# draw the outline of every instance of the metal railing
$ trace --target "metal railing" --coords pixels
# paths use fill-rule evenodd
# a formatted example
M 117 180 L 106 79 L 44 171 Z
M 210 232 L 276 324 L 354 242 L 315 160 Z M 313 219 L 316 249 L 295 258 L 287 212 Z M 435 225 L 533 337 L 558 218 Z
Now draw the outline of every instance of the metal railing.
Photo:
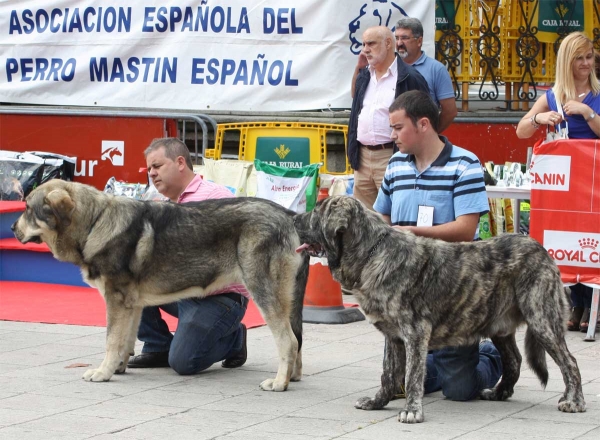
M 461 101 L 463 110 L 468 111 L 469 90 L 477 89 L 477 101 L 504 102 L 506 110 L 528 110 L 530 103 L 537 99 L 539 86 L 552 84 L 555 77 L 556 52 L 564 37 L 574 31 L 583 31 L 593 40 L 595 49 L 600 51 L 600 0 L 436 0 L 436 58 L 446 65 L 454 84 L 456 101 Z

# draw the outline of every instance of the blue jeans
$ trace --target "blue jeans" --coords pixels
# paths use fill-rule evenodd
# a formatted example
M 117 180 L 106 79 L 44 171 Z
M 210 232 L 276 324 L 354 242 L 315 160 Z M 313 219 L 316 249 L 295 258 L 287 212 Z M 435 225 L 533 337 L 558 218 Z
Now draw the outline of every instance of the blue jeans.
M 571 293 L 571 299 L 572 307 L 591 308 L 591 303 L 593 295 L 593 289 L 584 285 L 580 284 L 576 284 L 571 286 L 570 285 Z
M 243 339 L 243 332 L 241 324 L 248 303 L 247 299 L 239 295 L 242 299 L 241 303 L 226 295 L 215 295 L 202 298 L 192 298 L 160 306 L 144 308 L 138 334 L 138 339 L 144 342 L 142 353 L 160 352 L 169 352 L 169 365 L 178 373 L 182 375 L 194 374 L 208 368 L 214 363 L 232 356 L 242 349 Z M 178 318 L 178 325 L 174 335 L 170 332 L 166 323 L 161 317 L 160 309 Z
M 457 401 L 464 401 L 476 398 L 483 389 L 491 388 L 495 386 L 502 374 L 502 364 L 499 352 L 490 341 L 485 341 L 479 344 L 455 347 L 448 347 L 438 350 L 431 351 L 427 356 L 426 364 L 427 368 L 425 383 L 425 394 L 437 391 L 441 389 L 446 398 Z

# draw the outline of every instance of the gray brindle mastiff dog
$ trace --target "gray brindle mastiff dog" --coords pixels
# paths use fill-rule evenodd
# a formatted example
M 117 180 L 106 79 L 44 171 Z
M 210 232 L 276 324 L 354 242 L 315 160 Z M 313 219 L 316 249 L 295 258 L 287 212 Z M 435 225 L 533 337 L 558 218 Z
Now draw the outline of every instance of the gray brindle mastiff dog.
M 578 366 L 568 349 L 565 340 L 568 303 L 558 268 L 543 247 L 528 236 L 508 234 L 485 241 L 466 243 L 452 243 L 417 236 L 409 232 L 391 228 L 376 214 L 351 197 L 336 196 L 318 203 L 314 211 L 296 216 L 294 222 L 303 244 L 298 250 L 314 255 L 325 253 L 333 276 L 344 288 L 352 290 L 370 321 L 386 336 L 387 342 L 380 389 L 374 398 L 363 397 L 354 405 L 361 410 L 382 409 L 398 391 L 404 377 L 407 397 L 405 407 L 399 414 L 399 421 L 409 423 L 424 422 L 422 401 L 428 349 L 475 343 L 481 338 L 490 337 L 500 353 L 503 366 L 503 376 L 496 386 L 481 393 L 481 399 L 504 400 L 511 397 L 520 374 L 521 356 L 516 344 L 515 333 L 520 324 L 526 323 L 525 347 L 528 363 L 545 387 L 548 379 L 545 352 L 549 354 L 560 368 L 566 387 L 558 405 L 559 410 L 565 412 L 582 412 L 586 409 Z
M 244 283 L 272 332 L 279 352 L 279 365 L 276 378 L 264 380 L 259 386 L 264 390 L 285 391 L 291 381 L 301 380 L 302 311 L 304 294 L 308 273 L 308 257 L 299 255 L 294 251 L 301 243 L 292 223 L 294 213 L 266 200 L 246 198 L 219 199 L 178 205 L 164 202 L 143 202 L 105 194 L 90 186 L 58 180 L 52 180 L 35 189 L 26 199 L 26 209 L 13 226 L 14 235 L 22 242 L 45 242 L 57 259 L 78 265 L 86 282 L 99 290 L 106 302 L 107 318 L 106 356 L 98 368 L 88 370 L 82 377 L 88 381 L 108 381 L 114 373 L 123 373 L 133 352 L 143 307 L 168 303 L 190 297 L 200 297 L 233 283 Z

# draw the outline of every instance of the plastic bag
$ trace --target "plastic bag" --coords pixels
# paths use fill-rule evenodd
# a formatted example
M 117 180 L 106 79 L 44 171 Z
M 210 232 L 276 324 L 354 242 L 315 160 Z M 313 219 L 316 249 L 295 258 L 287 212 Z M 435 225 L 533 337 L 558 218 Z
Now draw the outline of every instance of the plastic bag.
M 256 196 L 270 200 L 298 213 L 308 212 L 314 208 L 317 198 L 317 183 L 318 171 L 322 164 L 312 164 L 299 168 L 286 168 L 268 164 L 255 158 L 254 164 L 256 171 L 257 191 Z
M 123 196 L 137 200 L 141 200 L 143 195 L 146 190 L 145 185 L 138 183 L 128 183 L 116 180 L 115 177 L 111 177 L 107 182 L 104 189 L 104 193 L 111 194 L 117 196 Z
M 0 150 L 0 200 L 21 201 L 34 189 L 42 183 L 44 168 L 44 159 L 38 157 L 33 154 Z
M 225 159 L 221 160 L 205 159 L 202 171 L 202 175 L 204 179 L 220 184 L 226 187 L 237 197 L 244 197 L 248 195 L 247 190 L 248 180 L 254 168 L 254 164 L 250 161 L 230 160 Z
M 42 183 L 55 178 L 68 181 L 73 181 L 75 172 L 76 158 L 50 152 L 30 151 L 28 153 L 44 159 L 44 169 L 42 179 Z

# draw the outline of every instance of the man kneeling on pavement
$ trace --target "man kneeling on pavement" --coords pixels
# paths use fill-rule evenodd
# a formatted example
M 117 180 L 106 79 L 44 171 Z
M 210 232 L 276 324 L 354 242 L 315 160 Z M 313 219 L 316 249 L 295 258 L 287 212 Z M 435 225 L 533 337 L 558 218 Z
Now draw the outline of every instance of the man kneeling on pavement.
M 188 375 L 200 372 L 221 361 L 224 368 L 236 368 L 245 364 L 247 357 L 247 328 L 241 323 L 247 307 L 249 294 L 243 284 L 233 284 L 202 298 L 191 298 L 168 304 L 144 308 L 137 338 L 145 343 L 141 354 L 131 358 L 128 363 L 128 368 L 144 368 L 171 367 L 179 374 Z M 159 193 L 169 198 L 171 202 L 178 203 L 194 202 L 209 199 L 235 197 L 226 187 L 202 179 L 199 175 L 194 174 L 190 153 L 186 145 L 178 139 L 172 138 L 154 140 L 144 152 L 149 176 Z M 161 316 L 161 310 L 178 318 L 177 329 L 173 335 Z
M 451 242 L 478 240 L 479 217 L 489 210 L 481 164 L 474 154 L 451 143 L 446 137 L 439 135 L 439 109 L 428 94 L 414 90 L 401 94 L 389 108 L 389 121 L 391 128 L 391 138 L 399 149 L 390 159 L 373 209 L 380 213 L 386 222 L 395 228 L 408 230 L 416 235 L 440 239 Z M 480 343 L 434 350 L 427 355 L 425 389 L 426 394 L 440 390 L 451 400 L 463 401 L 476 398 L 483 389 L 492 388 L 498 381 L 502 373 L 502 364 L 499 352 L 491 341 L 485 340 Z M 419 214 L 424 210 L 429 210 L 428 222 L 424 222 Z

